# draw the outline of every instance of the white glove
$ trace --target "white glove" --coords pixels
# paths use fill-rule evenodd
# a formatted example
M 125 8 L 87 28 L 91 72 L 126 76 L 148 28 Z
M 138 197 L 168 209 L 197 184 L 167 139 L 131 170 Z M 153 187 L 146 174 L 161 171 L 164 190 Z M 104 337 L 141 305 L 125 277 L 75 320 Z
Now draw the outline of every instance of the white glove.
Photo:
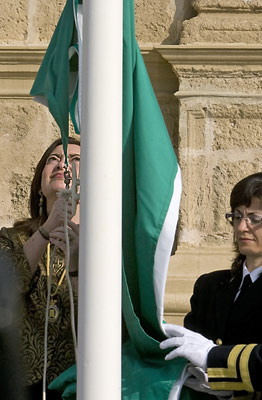
M 208 378 L 207 373 L 200 368 L 198 367 L 190 366 L 190 364 L 189 364 L 188 368 L 188 372 L 192 375 L 186 379 L 184 385 L 192 389 L 200 392 L 204 392 L 215 396 L 220 400 L 224 399 L 228 399 L 232 397 L 233 393 L 232 391 L 217 391 L 211 390 L 209 385 L 208 382 Z
M 165 340 L 159 344 L 161 349 L 166 349 L 170 347 L 177 347 L 165 356 L 165 360 L 170 360 L 177 357 L 183 357 L 190 361 L 194 366 L 199 367 L 205 371 L 206 370 L 207 358 L 209 352 L 215 345 L 213 341 L 206 338 L 200 334 L 187 329 L 181 326 L 170 324 L 164 324 L 163 327 L 170 338 Z

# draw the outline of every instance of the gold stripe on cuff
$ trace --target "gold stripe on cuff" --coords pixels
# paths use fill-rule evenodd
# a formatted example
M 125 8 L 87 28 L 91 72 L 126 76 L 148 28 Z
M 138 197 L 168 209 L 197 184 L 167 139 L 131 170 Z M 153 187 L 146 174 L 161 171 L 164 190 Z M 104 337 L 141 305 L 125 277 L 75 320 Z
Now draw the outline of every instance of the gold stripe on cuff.
M 228 367 L 226 368 L 208 368 L 207 370 L 209 379 L 210 378 L 237 378 L 236 363 L 238 357 L 240 353 L 246 345 L 238 345 L 234 346 L 230 353 L 228 357 L 227 363 Z
M 237 372 L 236 368 L 237 364 L 237 359 L 242 350 L 240 357 L 239 365 L 241 380 L 240 382 L 225 381 L 215 382 L 209 382 L 210 388 L 213 390 L 237 390 L 235 391 L 244 390 L 250 392 L 254 391 L 251 381 L 248 366 L 250 355 L 252 351 L 256 344 L 251 344 L 247 345 L 238 345 L 234 346 L 229 355 L 227 362 L 228 368 L 208 368 L 208 379 L 229 378 L 237 378 Z

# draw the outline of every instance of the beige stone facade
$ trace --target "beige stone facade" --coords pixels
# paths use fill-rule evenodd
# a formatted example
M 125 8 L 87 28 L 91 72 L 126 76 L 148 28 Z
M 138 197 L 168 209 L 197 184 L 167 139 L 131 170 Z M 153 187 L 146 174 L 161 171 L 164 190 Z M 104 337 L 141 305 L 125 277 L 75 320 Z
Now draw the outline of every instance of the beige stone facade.
M 176 243 L 176 252 L 171 258 L 166 295 L 166 319 L 182 323 L 183 315 L 189 310 L 189 299 L 195 279 L 202 273 L 216 269 L 229 267 L 233 256 L 231 228 L 226 224 L 224 213 L 229 210 L 229 196 L 232 186 L 241 178 L 262 168 L 261 148 L 262 72 L 262 0 L 157 0 L 135 0 L 137 37 L 181 167 L 183 184 L 179 226 Z M 0 0 L 1 11 L 0 22 L 0 109 L 2 121 L 0 128 L 0 183 L 1 187 L 0 208 L 0 225 L 10 226 L 14 220 L 27 215 L 27 202 L 29 187 L 35 164 L 46 147 L 59 133 L 56 125 L 46 108 L 32 101 L 29 92 L 46 48 L 64 5 L 65 0 L 52 0 L 48 2 L 37 0 Z

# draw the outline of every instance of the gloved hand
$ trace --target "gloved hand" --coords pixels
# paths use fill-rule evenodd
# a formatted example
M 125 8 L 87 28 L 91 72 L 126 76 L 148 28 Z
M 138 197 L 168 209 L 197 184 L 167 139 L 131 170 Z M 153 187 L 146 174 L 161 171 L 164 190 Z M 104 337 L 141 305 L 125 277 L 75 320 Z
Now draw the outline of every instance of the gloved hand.
M 229 399 L 232 397 L 233 393 L 232 391 L 215 391 L 210 389 L 208 382 L 208 378 L 207 373 L 200 368 L 198 367 L 190 366 L 190 364 L 188 364 L 188 371 L 191 375 L 186 380 L 184 384 L 186 386 L 194 390 L 216 396 L 219 400 Z
M 161 349 L 166 349 L 170 347 L 177 347 L 166 355 L 165 359 L 170 360 L 177 357 L 183 357 L 190 361 L 194 366 L 199 367 L 205 371 L 206 370 L 207 358 L 209 352 L 215 345 L 213 341 L 206 338 L 200 334 L 187 329 L 181 326 L 170 324 L 164 324 L 163 327 L 170 338 L 165 340 L 159 344 Z

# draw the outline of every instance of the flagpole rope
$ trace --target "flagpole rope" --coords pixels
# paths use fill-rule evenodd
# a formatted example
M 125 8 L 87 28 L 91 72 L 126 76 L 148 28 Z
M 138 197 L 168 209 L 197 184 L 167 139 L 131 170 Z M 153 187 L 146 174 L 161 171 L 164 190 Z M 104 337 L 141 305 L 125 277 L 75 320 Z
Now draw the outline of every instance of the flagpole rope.
M 68 205 L 68 198 L 67 200 L 65 209 L 64 222 L 65 231 L 66 243 L 66 252 L 65 261 L 66 277 L 69 291 L 70 303 L 71 327 L 74 345 L 76 363 L 77 361 L 77 343 L 75 325 L 75 321 L 74 302 L 72 286 L 69 274 L 70 249 L 70 245 L 68 227 L 68 217 L 67 213 Z
M 65 197 L 66 201 L 64 215 L 65 241 L 66 246 L 65 259 L 65 265 L 66 277 L 69 293 L 70 305 L 71 328 L 74 346 L 75 356 L 76 363 L 77 361 L 77 342 L 76 333 L 75 318 L 74 299 L 72 286 L 69 274 L 70 250 L 70 244 L 68 226 L 68 202 L 72 194 L 72 189 L 65 189 L 59 193 L 59 195 Z M 47 280 L 47 299 L 45 317 L 44 344 L 44 357 L 43 378 L 42 399 L 46 400 L 46 378 L 47 374 L 48 352 L 48 333 L 49 313 L 51 293 L 54 257 L 55 255 L 56 247 L 55 245 L 52 255 L 49 266 L 50 272 L 49 276 Z M 79 185 L 79 180 L 73 179 L 76 182 L 72 182 L 72 185 Z
M 44 342 L 44 359 L 43 378 L 42 400 L 46 400 L 46 381 L 47 367 L 47 363 L 48 337 L 48 324 L 49 312 L 51 293 L 52 278 L 53 272 L 53 263 L 56 250 L 56 245 L 53 250 L 52 255 L 50 262 L 49 268 L 50 272 L 49 276 L 47 280 L 47 301 L 46 306 L 45 321 Z

